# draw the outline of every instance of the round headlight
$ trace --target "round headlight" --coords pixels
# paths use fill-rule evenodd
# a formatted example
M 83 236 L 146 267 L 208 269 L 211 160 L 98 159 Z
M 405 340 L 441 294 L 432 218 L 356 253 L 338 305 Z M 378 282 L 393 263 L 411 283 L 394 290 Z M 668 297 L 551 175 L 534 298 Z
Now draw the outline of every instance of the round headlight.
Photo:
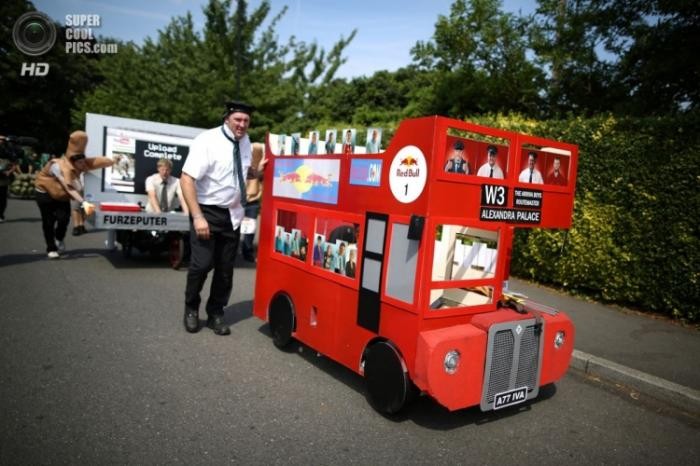
M 456 350 L 451 350 L 445 354 L 444 361 L 444 369 L 446 373 L 451 374 L 455 373 L 458 368 L 460 359 L 460 353 Z
M 565 338 L 565 333 L 562 331 L 558 331 L 555 335 L 554 340 L 554 344 L 555 348 L 559 348 L 564 344 Z

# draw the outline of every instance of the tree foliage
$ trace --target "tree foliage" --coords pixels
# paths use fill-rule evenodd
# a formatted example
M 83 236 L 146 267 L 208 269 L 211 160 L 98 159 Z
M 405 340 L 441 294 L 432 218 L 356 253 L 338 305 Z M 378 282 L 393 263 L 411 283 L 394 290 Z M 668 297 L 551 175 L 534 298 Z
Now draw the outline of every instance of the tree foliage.
M 104 84 L 87 94 L 74 115 L 77 120 L 89 111 L 210 128 L 219 121 L 225 100 L 238 99 L 254 103 L 258 107 L 252 132 L 253 137 L 259 138 L 267 131 L 298 125 L 305 108 L 306 97 L 313 86 L 330 81 L 340 65 L 344 62 L 343 51 L 353 38 L 354 32 L 347 38 L 341 38 L 328 53 L 318 45 L 298 41 L 293 37 L 284 45 L 280 44 L 275 32 L 278 22 L 286 12 L 286 7 L 268 21 L 271 11 L 270 3 L 265 1 L 248 13 L 247 2 L 240 0 L 232 10 L 231 0 L 210 0 L 204 9 L 205 23 L 203 31 L 196 31 L 191 14 L 173 19 L 165 29 L 159 32 L 157 39 L 147 39 L 142 47 L 130 43 L 122 52 L 101 62 L 101 71 L 105 78 Z
M 433 72 L 433 85 L 429 92 L 423 93 L 420 109 L 428 113 L 437 113 L 460 117 L 467 114 L 503 111 L 513 111 L 535 113 L 540 105 L 539 93 L 544 75 L 527 57 L 526 24 L 524 19 L 502 11 L 499 0 L 456 0 L 451 7 L 449 16 L 439 16 L 432 41 L 419 41 L 411 51 L 418 68 Z
M 664 114 L 692 110 L 698 107 L 700 67 L 695 57 L 700 41 L 700 3 L 687 0 L 674 1 L 662 0 L 633 0 L 622 2 L 611 0 L 540 0 L 531 31 L 532 46 L 541 64 L 550 70 L 548 91 L 549 114 L 561 114 L 568 111 L 591 114 L 601 111 L 612 111 L 619 114 L 636 115 Z

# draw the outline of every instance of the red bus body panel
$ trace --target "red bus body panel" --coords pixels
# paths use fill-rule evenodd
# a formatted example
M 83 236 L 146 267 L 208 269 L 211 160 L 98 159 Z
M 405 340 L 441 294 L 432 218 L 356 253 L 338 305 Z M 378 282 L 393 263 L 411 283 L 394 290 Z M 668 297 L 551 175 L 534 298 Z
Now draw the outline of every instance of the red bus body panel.
M 483 397 L 490 329 L 493 325 L 539 319 L 542 331 L 538 387 L 556 381 L 566 373 L 573 349 L 575 328 L 565 313 L 524 305 L 524 314 L 498 306 L 508 274 L 514 227 L 568 228 L 571 224 L 578 153 L 577 146 L 440 117 L 428 117 L 403 121 L 385 152 L 378 154 L 300 156 L 294 157 L 274 155 L 268 138 L 265 155 L 270 159 L 265 175 L 254 305 L 254 316 L 266 321 L 271 300 L 279 293 L 285 293 L 292 300 L 295 319 L 294 338 L 361 375 L 363 352 L 373 340 L 390 340 L 401 355 L 411 378 L 418 387 L 450 410 L 478 405 Z M 362 257 L 357 257 L 357 271 L 354 278 L 323 270 L 313 264 L 309 247 L 304 261 L 275 251 L 275 229 L 282 224 L 285 230 L 297 227 L 309 241 L 315 237 L 314 223 L 322 219 L 333 227 L 335 221 L 359 225 L 356 245 L 358 254 L 363 251 L 366 231 L 365 215 L 370 212 L 385 214 L 388 220 L 384 248 L 387 258 L 391 251 L 392 227 L 396 224 L 407 224 L 412 216 L 420 216 L 426 219 L 418 249 L 412 302 L 402 301 L 387 294 L 388 259 L 383 259 L 378 329 L 370 329 L 358 324 L 358 295 L 362 285 Z M 481 305 L 435 310 L 430 308 L 431 290 L 442 288 L 440 281 L 433 281 L 434 232 L 443 224 L 465 225 L 497 232 L 498 252 L 493 277 L 469 282 L 469 286 L 484 286 L 492 290 L 489 302 Z M 339 160 L 337 203 L 324 203 L 272 195 L 285 173 L 276 168 L 286 160 L 325 160 Z M 447 173 L 443 169 L 452 134 L 476 134 L 502 143 L 505 177 L 501 180 Z M 422 151 L 427 163 L 427 181 L 420 195 L 410 203 L 398 202 L 390 188 L 390 166 L 399 151 L 412 145 Z M 527 210 L 538 218 L 538 222 L 496 221 L 483 219 L 483 184 L 503 188 L 508 197 L 508 205 L 493 208 L 517 211 L 516 200 L 520 194 L 539 196 L 539 208 Z M 517 181 L 531 147 L 541 152 L 543 174 L 557 153 L 569 154 L 565 160 L 568 182 L 567 186 L 530 185 Z M 378 186 L 370 187 L 349 183 L 351 164 L 354 159 L 382 160 L 381 176 Z M 444 369 L 445 353 L 457 350 L 461 356 L 458 370 L 451 374 Z M 484 152 L 489 142 L 465 137 L 468 153 Z M 557 349 L 553 343 L 557 332 L 564 332 L 565 342 Z M 478 159 L 470 160 L 474 172 Z M 448 284 L 450 288 L 459 288 L 460 283 Z

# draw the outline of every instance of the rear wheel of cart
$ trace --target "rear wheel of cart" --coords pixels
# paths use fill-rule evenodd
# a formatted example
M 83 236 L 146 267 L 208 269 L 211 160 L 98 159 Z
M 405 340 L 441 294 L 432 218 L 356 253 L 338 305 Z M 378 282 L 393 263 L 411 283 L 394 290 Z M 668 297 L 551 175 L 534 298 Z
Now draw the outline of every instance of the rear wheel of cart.
M 184 241 L 180 235 L 174 235 L 169 241 L 169 247 L 168 252 L 169 262 L 172 268 L 176 270 L 181 266 L 184 255 Z
M 291 342 L 292 338 L 292 333 L 294 329 L 294 315 L 293 306 L 290 298 L 285 293 L 280 293 L 274 297 L 270 304 L 269 313 L 269 326 L 274 345 L 279 348 L 283 348 Z
M 130 258 L 132 254 L 133 244 L 133 240 L 134 234 L 130 231 L 117 231 L 117 241 L 121 244 L 122 248 L 122 254 L 124 258 Z
M 364 367 L 364 375 L 366 383 L 368 401 L 374 409 L 383 414 L 394 414 L 400 411 L 410 399 L 414 389 L 401 355 L 392 343 L 387 341 L 381 341 L 371 345 L 365 352 Z

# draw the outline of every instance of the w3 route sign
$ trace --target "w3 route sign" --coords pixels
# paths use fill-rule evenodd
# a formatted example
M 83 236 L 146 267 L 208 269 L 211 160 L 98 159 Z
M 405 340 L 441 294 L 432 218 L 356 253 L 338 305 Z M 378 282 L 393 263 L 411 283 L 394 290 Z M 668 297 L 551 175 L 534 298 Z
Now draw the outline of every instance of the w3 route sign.
M 509 187 L 501 185 L 493 185 L 485 184 L 481 186 L 481 199 L 480 220 L 485 221 L 504 221 L 510 223 L 520 223 L 539 224 L 541 220 L 541 213 L 543 196 L 543 192 L 539 190 L 520 188 L 513 189 L 513 193 L 512 200 L 509 196 Z

